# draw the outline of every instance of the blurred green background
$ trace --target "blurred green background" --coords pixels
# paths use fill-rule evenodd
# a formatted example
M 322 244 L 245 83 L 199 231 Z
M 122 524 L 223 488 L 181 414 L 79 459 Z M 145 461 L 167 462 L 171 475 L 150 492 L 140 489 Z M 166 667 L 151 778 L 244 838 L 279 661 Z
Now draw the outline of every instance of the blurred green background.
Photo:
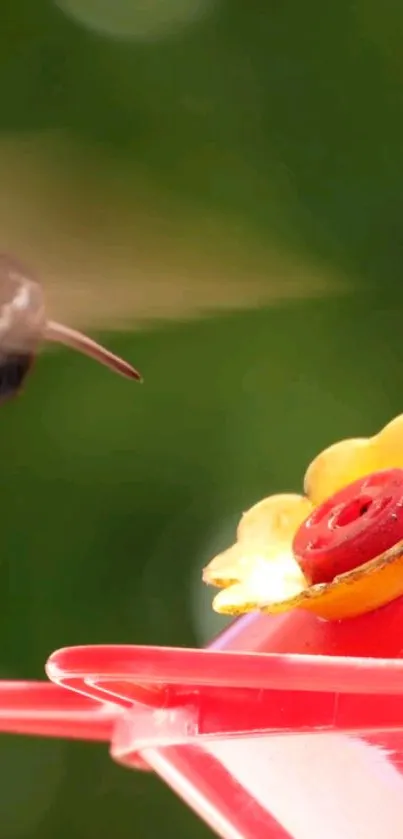
M 2 408 L 0 445 L 2 505 L 0 571 L 1 677 L 42 678 L 46 656 L 62 645 L 111 642 L 189 645 L 206 643 L 223 623 L 210 612 L 211 592 L 201 586 L 200 571 L 209 558 L 231 541 L 240 512 L 270 492 L 300 489 L 305 466 L 321 448 L 341 437 L 372 434 L 402 409 L 403 225 L 403 8 L 394 2 L 294 0 L 113 0 L 2 0 L 0 34 L 0 247 L 32 265 L 45 282 L 51 313 L 99 337 L 142 369 L 145 385 L 134 386 L 65 351 L 42 354 L 23 396 Z M 113 766 L 105 747 L 2 736 L 0 740 L 0 839 L 87 836 L 150 839 L 170 831 L 175 837 L 208 837 L 209 831 L 155 778 Z

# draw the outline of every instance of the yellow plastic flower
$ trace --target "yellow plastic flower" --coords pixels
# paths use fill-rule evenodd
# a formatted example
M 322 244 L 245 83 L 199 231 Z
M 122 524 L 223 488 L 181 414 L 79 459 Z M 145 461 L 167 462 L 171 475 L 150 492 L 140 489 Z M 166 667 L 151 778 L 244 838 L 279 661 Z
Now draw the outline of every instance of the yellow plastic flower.
M 403 541 L 380 556 L 349 572 L 342 574 L 329 583 L 309 585 L 292 552 L 293 538 L 298 528 L 316 506 L 353 481 L 380 470 L 394 468 L 403 468 L 403 414 L 392 421 L 374 437 L 344 440 L 329 447 L 316 457 L 307 469 L 304 481 L 305 495 L 290 494 L 274 495 L 259 502 L 243 515 L 238 527 L 236 543 L 211 561 L 203 572 L 203 580 L 222 589 L 214 598 L 213 607 L 219 613 L 237 615 L 251 611 L 282 612 L 297 607 L 305 608 L 331 620 L 355 616 L 373 610 L 403 594 Z

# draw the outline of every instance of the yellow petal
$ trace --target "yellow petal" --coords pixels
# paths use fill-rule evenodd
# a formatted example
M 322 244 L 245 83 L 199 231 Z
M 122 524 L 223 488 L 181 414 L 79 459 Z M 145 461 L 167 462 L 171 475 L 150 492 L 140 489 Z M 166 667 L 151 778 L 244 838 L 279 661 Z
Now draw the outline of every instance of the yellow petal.
M 237 536 L 238 543 L 259 546 L 264 549 L 279 544 L 288 544 L 293 537 L 296 530 L 312 511 L 313 507 L 310 501 L 303 496 L 296 494 L 276 494 L 268 497 L 257 503 L 244 514 L 238 527 Z
M 375 437 L 367 438 L 349 439 L 337 443 L 326 449 L 315 458 L 307 469 L 304 480 L 304 490 L 314 506 L 319 504 L 343 487 L 372 472 L 389 468 L 403 468 L 403 415 L 400 415 L 387 425 Z
M 261 562 L 271 563 L 282 552 L 289 552 L 292 539 L 296 530 L 313 509 L 312 504 L 302 496 L 294 494 L 279 494 L 263 499 L 244 514 L 238 527 L 236 544 L 213 559 L 203 571 L 203 582 L 225 588 L 235 582 L 246 582 L 253 574 L 256 563 L 260 566 Z
M 249 560 L 247 556 L 242 554 L 241 546 L 236 544 L 214 558 L 203 571 L 203 581 L 208 584 L 220 587 L 225 587 L 240 580 L 250 572 Z
M 403 468 L 403 415 L 399 415 L 387 425 L 384 428 L 376 437 L 372 438 L 372 446 L 377 448 L 378 453 L 378 460 L 379 464 L 378 469 L 397 468 Z
M 304 490 L 315 507 L 343 487 L 359 478 L 376 470 L 375 456 L 366 438 L 346 440 L 339 442 L 326 449 L 314 459 L 308 468 L 304 480 Z
M 214 610 L 222 614 L 238 615 L 249 611 L 270 609 L 276 602 L 295 597 L 303 592 L 307 586 L 307 582 L 298 564 L 289 549 L 268 560 L 267 556 L 256 555 L 249 555 L 249 573 L 242 581 L 229 586 L 223 590 L 214 598 L 213 605 Z

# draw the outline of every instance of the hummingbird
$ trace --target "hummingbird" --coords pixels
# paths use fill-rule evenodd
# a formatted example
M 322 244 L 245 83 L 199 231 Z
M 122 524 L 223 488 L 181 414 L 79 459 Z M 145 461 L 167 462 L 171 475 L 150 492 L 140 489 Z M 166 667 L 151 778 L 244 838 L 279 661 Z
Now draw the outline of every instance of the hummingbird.
M 17 395 L 32 368 L 41 344 L 45 342 L 56 342 L 88 356 L 126 378 L 142 381 L 141 374 L 131 365 L 79 331 L 47 318 L 44 293 L 41 284 L 26 267 L 13 258 L 0 254 L 0 403 Z

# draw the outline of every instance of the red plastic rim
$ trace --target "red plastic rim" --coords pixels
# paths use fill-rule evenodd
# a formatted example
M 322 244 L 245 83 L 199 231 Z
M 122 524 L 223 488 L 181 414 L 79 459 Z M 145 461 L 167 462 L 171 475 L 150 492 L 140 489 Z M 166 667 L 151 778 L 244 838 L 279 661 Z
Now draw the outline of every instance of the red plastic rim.
M 337 576 L 357 568 L 391 548 L 403 539 L 403 469 L 391 469 L 377 472 L 356 481 L 342 489 L 314 510 L 297 531 L 293 543 L 294 554 L 310 584 L 330 582 Z

